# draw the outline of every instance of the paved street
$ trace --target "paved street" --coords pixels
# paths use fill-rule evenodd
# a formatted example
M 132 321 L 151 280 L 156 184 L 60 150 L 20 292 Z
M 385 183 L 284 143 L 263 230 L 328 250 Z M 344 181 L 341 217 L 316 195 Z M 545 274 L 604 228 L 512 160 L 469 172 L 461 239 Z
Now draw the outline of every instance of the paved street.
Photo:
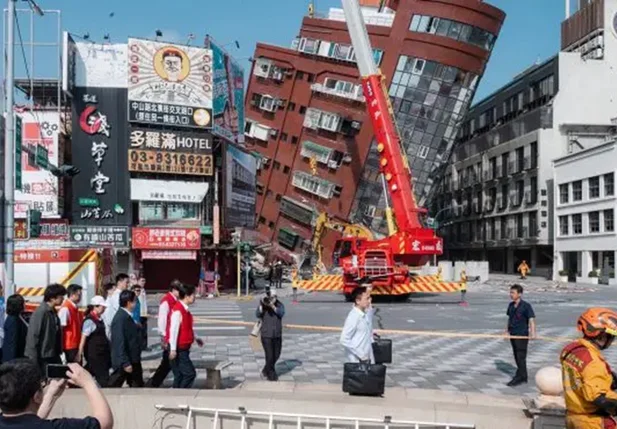
M 536 391 L 532 379 L 536 371 L 543 366 L 558 364 L 558 354 L 564 343 L 537 340 L 531 344 L 528 362 L 530 377 L 530 384 L 514 389 L 504 386 L 515 371 L 509 341 L 498 339 L 430 337 L 394 334 L 394 362 L 388 366 L 388 385 L 456 391 L 478 391 L 489 394 L 531 394 Z M 502 334 L 506 324 L 505 312 L 508 302 L 508 284 L 504 283 L 493 288 L 482 286 L 476 292 L 471 284 L 468 295 L 469 307 L 459 306 L 457 294 L 415 296 L 407 303 L 374 300 L 378 311 L 375 322 L 375 328 L 405 330 L 461 332 L 480 334 Z M 289 330 L 285 332 L 282 356 L 277 366 L 281 380 L 316 383 L 340 383 L 342 378 L 343 353 L 338 341 L 338 334 Z M 582 287 L 566 290 L 543 290 L 544 281 L 537 281 L 528 288 L 525 298 L 532 303 L 536 312 L 539 335 L 550 337 L 576 337 L 575 322 L 581 311 L 590 306 L 617 307 L 617 291 L 607 286 Z M 221 324 L 214 326 L 199 322 L 196 329 L 199 335 L 207 337 L 202 359 L 229 360 L 234 364 L 224 372 L 229 384 L 258 379 L 263 362 L 262 352 L 249 342 L 249 328 Z M 338 293 L 317 293 L 300 296 L 298 304 L 292 304 L 291 298 L 283 298 L 287 312 L 284 322 L 292 324 L 341 327 L 350 307 Z M 236 301 L 229 299 L 199 300 L 192 310 L 198 319 L 208 318 L 252 322 L 257 301 Z M 609 361 L 617 359 L 617 349 L 608 352 Z M 584 288 L 586 293 L 576 293 Z M 195 350 L 197 357 L 201 351 Z

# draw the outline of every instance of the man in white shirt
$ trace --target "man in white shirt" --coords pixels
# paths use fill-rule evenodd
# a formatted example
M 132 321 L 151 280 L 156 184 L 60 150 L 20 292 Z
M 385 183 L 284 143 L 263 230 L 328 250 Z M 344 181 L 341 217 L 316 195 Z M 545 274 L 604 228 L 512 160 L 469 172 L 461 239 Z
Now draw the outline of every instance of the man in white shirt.
M 111 328 L 112 322 L 117 312 L 120 307 L 120 295 L 122 291 L 127 290 L 129 282 L 129 277 L 126 273 L 121 273 L 116 276 L 116 288 L 113 293 L 109 298 L 108 296 L 107 308 L 103 316 L 105 324 L 107 336 L 111 341 Z
M 167 339 L 169 346 L 169 358 L 174 376 L 173 388 L 191 388 L 196 377 L 196 372 L 193 364 L 190 358 L 190 348 L 195 341 L 199 347 L 203 347 L 203 341 L 195 335 L 193 317 L 189 310 L 189 306 L 193 304 L 195 300 L 195 286 L 182 284 L 179 289 L 179 299 L 173 307 L 169 323 L 169 327 Z
M 371 297 L 370 289 L 359 286 L 354 289 L 351 295 L 354 302 L 354 306 L 347 317 L 341 334 L 340 341 L 344 348 L 346 353 L 346 362 L 366 362 L 375 363 L 372 346 L 373 340 L 373 331 Z
M 178 300 L 179 294 L 179 289 L 183 284 L 178 280 L 173 280 L 170 285 L 169 292 L 162 297 L 159 307 L 157 325 L 163 351 L 161 363 L 153 375 L 146 384 L 146 387 L 152 387 L 157 388 L 161 386 L 171 369 L 169 358 L 169 346 L 165 338 L 167 331 L 167 323 L 169 319 L 172 308 Z

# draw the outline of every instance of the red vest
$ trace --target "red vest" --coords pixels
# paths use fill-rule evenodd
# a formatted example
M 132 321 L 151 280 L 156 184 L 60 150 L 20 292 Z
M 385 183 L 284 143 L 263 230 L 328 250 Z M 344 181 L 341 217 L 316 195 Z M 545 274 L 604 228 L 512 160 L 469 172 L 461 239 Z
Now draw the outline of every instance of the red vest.
M 81 337 L 81 330 L 83 319 L 82 315 L 74 304 L 67 299 L 63 302 L 62 307 L 67 308 L 69 315 L 68 325 L 63 328 L 63 350 L 73 350 L 78 349 Z
M 190 348 L 194 341 L 193 320 L 193 315 L 186 309 L 182 303 L 178 301 L 170 312 L 170 314 L 175 311 L 179 311 L 181 315 L 181 320 L 177 343 L 177 350 L 185 350 Z M 169 343 L 170 333 L 170 323 L 168 323 L 166 331 L 166 342 Z
M 159 304 L 167 303 L 169 310 L 167 314 L 166 326 L 164 336 L 165 343 L 169 343 L 169 339 L 168 335 L 171 316 L 174 307 L 178 301 L 170 291 L 169 293 L 165 294 L 161 300 Z

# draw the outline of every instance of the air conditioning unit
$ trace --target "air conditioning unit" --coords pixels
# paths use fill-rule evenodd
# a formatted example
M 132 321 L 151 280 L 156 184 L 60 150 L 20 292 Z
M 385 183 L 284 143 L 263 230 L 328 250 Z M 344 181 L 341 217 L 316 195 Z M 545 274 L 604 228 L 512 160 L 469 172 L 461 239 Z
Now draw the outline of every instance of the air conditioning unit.
M 329 160 L 328 163 L 328 168 L 334 169 L 338 169 L 339 165 L 337 161 L 335 160 Z
M 361 129 L 362 123 L 358 121 L 352 121 L 351 123 L 351 127 L 354 129 L 359 130 Z
M 278 130 L 274 129 L 270 129 L 269 131 L 269 135 L 272 137 L 276 137 L 278 133 Z

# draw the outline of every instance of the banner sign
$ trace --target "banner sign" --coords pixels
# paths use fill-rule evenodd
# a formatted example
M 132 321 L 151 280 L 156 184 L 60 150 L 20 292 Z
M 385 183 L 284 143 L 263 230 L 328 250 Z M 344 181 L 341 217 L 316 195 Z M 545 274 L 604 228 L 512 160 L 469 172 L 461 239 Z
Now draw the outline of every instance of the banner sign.
M 70 226 L 69 229 L 70 238 L 71 242 L 89 246 L 122 247 L 128 247 L 129 243 L 128 239 L 129 235 L 128 231 L 128 227 L 106 226 L 101 227 L 91 226 Z
M 239 143 L 244 143 L 244 137 L 245 116 L 244 107 L 244 72 L 242 67 L 234 61 L 232 57 L 220 47 L 214 43 L 211 39 L 206 39 L 206 47 L 211 49 L 213 54 L 214 72 L 214 94 L 213 109 L 214 119 L 213 132 L 218 135 L 232 142 Z
M 212 135 L 207 132 L 188 130 L 189 131 L 165 130 L 153 129 L 131 126 L 130 137 L 130 149 L 142 149 L 181 153 L 212 154 Z
M 136 201 L 152 201 L 169 202 L 194 203 L 198 204 L 202 202 L 208 192 L 209 182 L 198 182 L 167 181 L 159 180 L 131 179 L 131 200 Z
M 239 227 L 254 228 L 255 224 L 256 196 L 256 182 L 257 160 L 252 154 L 243 151 L 231 144 L 228 144 L 226 153 L 225 190 L 225 207 L 226 211 L 225 222 L 227 228 Z
M 198 250 L 201 246 L 201 237 L 199 228 L 157 228 L 135 227 L 132 230 L 132 249 L 144 249 L 148 250 L 153 249 L 166 249 L 185 250 Z
M 179 127 L 210 128 L 212 124 L 213 76 L 212 50 L 204 48 L 185 46 L 141 39 L 129 38 L 128 43 L 128 99 L 129 121 L 153 124 L 171 125 Z
M 143 250 L 141 253 L 142 259 L 159 260 L 197 260 L 197 251 L 169 250 Z
M 166 153 L 149 150 L 141 150 L 129 149 L 128 170 L 132 172 L 148 172 L 174 174 L 180 174 L 206 176 L 213 176 L 213 155 Z
M 23 113 L 21 118 L 22 128 L 21 132 L 23 149 L 21 152 L 22 180 L 21 190 L 15 190 L 15 217 L 26 217 L 28 208 L 41 211 L 43 218 L 59 218 L 63 208 L 58 203 L 62 201 L 61 182 L 49 171 L 28 161 L 28 150 L 35 154 L 38 146 L 48 151 L 48 162 L 57 166 L 61 160 L 59 142 L 60 120 L 58 111 L 33 111 Z
M 81 225 L 129 225 L 131 221 L 131 209 L 129 201 L 129 174 L 123 166 L 127 165 L 127 143 L 128 127 L 125 108 L 126 89 L 118 88 L 89 88 L 78 87 L 74 88 L 73 111 L 72 157 L 74 165 L 82 171 L 73 180 L 72 224 Z M 98 202 L 97 206 L 91 202 Z
M 68 236 L 68 220 L 64 219 L 46 219 L 41 221 L 40 225 L 41 227 L 41 231 L 40 236 L 33 239 L 40 240 L 61 240 L 59 241 L 67 240 Z M 27 219 L 14 219 L 14 236 L 16 240 L 28 238 L 29 234 L 27 228 Z

